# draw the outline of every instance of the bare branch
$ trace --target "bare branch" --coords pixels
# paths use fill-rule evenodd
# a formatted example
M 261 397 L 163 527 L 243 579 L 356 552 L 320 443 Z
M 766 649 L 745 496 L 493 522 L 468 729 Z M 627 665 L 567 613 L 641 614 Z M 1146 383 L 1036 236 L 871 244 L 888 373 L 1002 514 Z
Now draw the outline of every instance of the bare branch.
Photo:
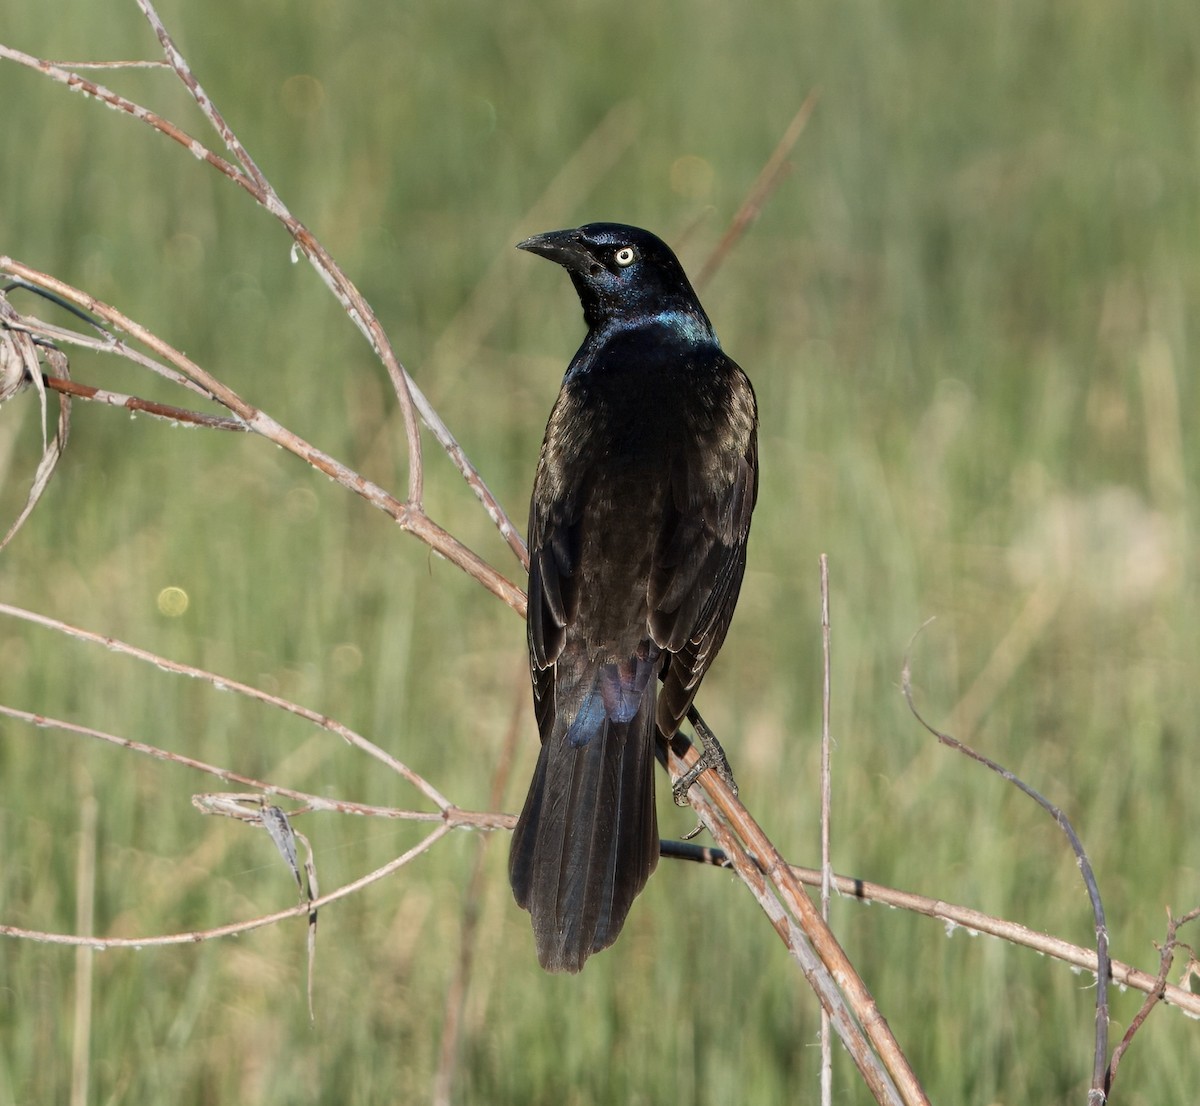
M 162 46 L 166 59 L 197 105 L 245 171 L 253 186 L 249 189 L 255 197 L 286 229 L 301 252 L 305 255 L 379 357 L 388 373 L 404 417 L 409 463 L 407 500 L 418 508 L 423 502 L 423 465 L 419 428 L 412 397 L 410 376 L 399 360 L 375 313 L 356 286 L 311 232 L 288 209 L 194 76 L 182 54 L 175 45 L 150 0 L 136 0 Z
M 158 39 L 166 58 L 166 64 L 174 71 L 206 118 L 219 135 L 238 163 L 263 194 L 274 194 L 269 183 L 225 121 L 215 105 L 199 85 L 182 55 L 178 50 L 153 6 L 148 0 L 137 0 L 138 5 Z
M 99 645 L 110 651 L 123 654 L 171 673 L 200 679 L 220 690 L 234 692 L 297 716 L 336 735 L 380 762 L 404 778 L 444 812 L 453 808 L 454 804 L 417 773 L 373 742 L 332 718 L 256 688 L 189 665 L 179 663 L 111 637 L 97 634 L 47 616 L 0 602 L 0 614 L 36 624 L 90 644 Z M 281 794 L 286 792 L 254 780 L 207 766 L 174 753 L 160 758 L 175 760 L 233 781 Z M 42 725 L 47 721 L 31 715 L 25 719 Z M 27 713 L 4 708 L 5 712 L 24 717 Z M 136 750 L 157 756 L 147 747 Z M 62 728 L 86 729 L 63 723 Z M 116 737 L 116 743 L 135 744 Z M 87 736 L 100 736 L 98 732 L 89 732 Z
M 206 162 L 253 195 L 255 191 L 253 182 L 233 165 L 218 156 L 181 128 L 150 110 L 58 64 L 38 58 L 0 43 L 0 57 L 34 70 L 67 87 L 150 126 L 182 146 L 199 159 Z
M 1113 1052 L 1104 1088 L 1106 1096 L 1111 1096 L 1111 1091 L 1121 1060 L 1136 1034 L 1157 1004 L 1167 999 L 1167 976 L 1172 966 L 1176 950 L 1179 946 L 1177 935 L 1179 929 L 1200 917 L 1200 908 L 1195 908 L 1178 919 L 1172 918 L 1168 909 L 1168 925 L 1165 939 L 1160 951 L 1160 965 L 1158 974 L 1146 999 Z
M 475 859 L 462 904 L 462 919 L 457 966 L 446 990 L 438 1066 L 433 1082 L 432 1097 L 433 1106 L 450 1106 L 453 1100 L 453 1087 L 461 1049 L 462 1033 L 468 992 L 474 971 L 482 927 L 480 915 L 486 877 L 485 853 L 490 841 L 483 835 L 478 841 Z M 503 802 L 526 712 L 526 690 L 523 678 L 516 685 L 519 689 L 493 777 L 489 795 L 489 807 L 496 810 Z
M 62 281 L 8 257 L 0 256 L 0 271 L 50 291 L 129 334 L 232 413 L 256 433 L 286 449 L 392 517 L 403 529 L 419 538 L 439 554 L 484 585 L 490 591 L 523 616 L 525 607 L 525 593 L 427 515 L 418 502 L 402 503 L 385 490 L 298 436 L 251 404 L 162 339 L 111 306 Z
M 764 165 L 730 224 L 702 267 L 694 285 L 701 290 L 715 274 L 738 241 L 757 217 L 768 199 L 782 181 L 788 167 L 787 157 L 805 129 L 819 97 L 819 88 L 814 88 L 806 97 L 768 160 Z
M 977 910 L 854 877 L 835 874 L 832 878 L 833 886 L 842 897 L 904 910 L 941 920 L 949 936 L 959 929 L 972 936 L 983 934 L 1023 947 L 1093 974 L 1098 970 L 1096 950 L 1079 946 L 1012 921 L 986 914 Z M 725 868 L 732 868 L 732 862 L 720 849 L 672 841 L 663 841 L 661 854 L 665 857 Z M 1110 960 L 1111 978 L 1121 986 L 1151 994 L 1158 986 L 1155 976 L 1117 960 Z M 1162 989 L 1163 1000 L 1191 1016 L 1200 1018 L 1200 995 L 1168 983 Z M 791 865 L 796 878 L 809 887 L 820 888 L 823 880 L 822 869 Z
M 910 710 L 919 723 L 941 743 L 984 765 L 1014 785 L 1051 815 L 1065 834 L 1074 853 L 1083 878 L 1092 909 L 1096 936 L 1097 972 L 1096 1024 L 1092 1079 L 1089 1102 L 1106 1102 L 1105 1084 L 1108 1070 L 1108 987 L 1111 971 L 1108 949 L 1108 937 L 1103 905 L 1093 870 L 1082 844 L 1065 813 L 1009 770 L 950 735 L 938 730 L 926 721 L 915 706 L 911 684 L 910 656 L 906 654 L 902 672 L 902 690 Z
M 157 60 L 120 60 L 98 61 L 73 61 L 55 60 L 47 63 L 63 70 L 118 69 L 169 69 L 170 67 L 166 62 Z
M 823 552 L 819 557 L 822 643 L 822 701 L 820 791 L 820 823 L 821 877 L 820 892 L 821 916 L 828 924 L 832 877 L 831 844 L 831 818 L 832 796 L 831 769 L 831 631 L 828 560 Z M 821 1074 L 820 1081 L 822 1106 L 832 1106 L 832 1045 L 828 1012 L 822 1006 L 821 1017 Z
M 711 834 L 727 852 L 734 867 L 758 901 L 830 1015 L 833 1024 L 879 1102 L 902 1102 L 907 1106 L 928 1106 L 928 1099 L 865 984 L 772 842 L 716 772 L 704 772 L 687 795 Z M 669 768 L 673 781 L 683 775 L 698 757 L 687 739 L 678 734 L 669 745 Z M 698 713 L 693 706 L 688 717 L 695 723 Z M 864 1031 L 870 1047 L 862 1039 Z
M 215 416 L 148 400 L 136 396 L 113 392 L 65 379 L 46 376 L 45 381 L 46 388 L 68 396 L 140 413 L 175 424 L 181 424 L 228 431 L 245 432 L 250 428 L 236 417 Z
M 157 936 L 135 937 L 94 937 L 76 934 L 60 934 L 0 924 L 0 935 L 43 943 L 104 950 L 114 948 L 140 950 L 144 948 L 197 943 L 211 939 L 238 935 L 268 926 L 293 917 L 304 916 L 331 903 L 350 896 L 393 873 L 427 851 L 455 827 L 448 821 L 437 826 L 419 842 L 400 856 L 367 874 L 309 902 L 303 902 L 287 909 L 210 929 Z

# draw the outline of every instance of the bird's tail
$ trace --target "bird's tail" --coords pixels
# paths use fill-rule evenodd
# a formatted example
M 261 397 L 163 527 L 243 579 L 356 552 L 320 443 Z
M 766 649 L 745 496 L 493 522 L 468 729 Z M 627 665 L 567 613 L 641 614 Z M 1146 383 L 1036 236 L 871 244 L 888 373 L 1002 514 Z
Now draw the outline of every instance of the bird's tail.
M 657 863 L 659 844 L 654 795 L 655 686 L 652 679 L 631 718 L 623 711 L 606 710 L 594 690 L 569 726 L 560 718 L 543 742 L 533 780 L 512 841 L 508 873 L 517 903 L 531 913 L 539 962 L 548 971 L 578 972 L 588 957 L 615 942 L 631 905 Z

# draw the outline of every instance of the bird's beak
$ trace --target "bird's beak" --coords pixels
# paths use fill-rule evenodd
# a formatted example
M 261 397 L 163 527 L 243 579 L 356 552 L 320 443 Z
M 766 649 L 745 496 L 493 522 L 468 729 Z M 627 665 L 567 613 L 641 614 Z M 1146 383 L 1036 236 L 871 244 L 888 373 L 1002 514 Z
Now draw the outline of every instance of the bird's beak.
M 584 270 L 593 264 L 594 260 L 579 236 L 577 230 L 560 230 L 534 235 L 519 243 L 516 248 L 531 252 L 552 260 L 570 270 Z

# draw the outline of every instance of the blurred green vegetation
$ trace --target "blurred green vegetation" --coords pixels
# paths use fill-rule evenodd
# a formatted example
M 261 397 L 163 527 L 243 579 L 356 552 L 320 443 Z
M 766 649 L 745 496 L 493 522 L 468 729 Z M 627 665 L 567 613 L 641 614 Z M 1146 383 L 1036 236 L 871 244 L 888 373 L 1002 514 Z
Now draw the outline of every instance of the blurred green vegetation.
M 816 861 L 820 655 L 817 553 L 830 554 L 834 618 L 835 864 L 839 870 L 989 910 L 1086 944 L 1092 923 L 1076 867 L 1059 832 L 1030 802 L 921 732 L 897 693 L 902 654 L 919 623 L 937 615 L 914 649 L 915 681 L 923 709 L 1065 806 L 1088 848 L 1105 896 L 1114 955 L 1153 969 L 1167 905 L 1182 913 L 1200 897 L 1199 711 L 1194 350 L 1200 341 L 1200 26 L 1191 0 L 767 5 L 693 3 L 171 3 L 162 12 L 201 81 L 285 199 L 343 264 L 381 314 L 403 359 L 514 517 L 522 521 L 544 420 L 583 325 L 563 275 L 511 249 L 523 234 L 602 217 L 656 228 L 696 272 L 803 98 L 816 85 L 821 98 L 784 182 L 702 297 L 727 348 L 749 371 L 760 395 L 763 479 L 741 609 L 700 704 L 734 756 L 745 800 L 789 857 Z M 69 449 L 45 500 L 0 564 L 0 597 L 287 695 L 367 733 L 467 807 L 484 807 L 515 709 L 523 732 L 504 807 L 518 809 L 534 756 L 521 627 L 509 611 L 367 507 L 262 441 L 181 429 L 79 404 Z M 301 434 L 393 489 L 404 489 L 404 446 L 387 386 L 364 344 L 270 218 L 225 180 L 150 131 L 13 64 L 1 64 L 0 250 L 114 302 Z M 429 1100 L 478 837 L 462 833 L 395 877 L 322 913 L 314 1028 L 304 1007 L 304 935 L 299 923 L 217 944 L 96 957 L 90 1102 L 380 1103 Z M 727 876 L 664 863 L 617 945 L 572 980 L 539 973 L 525 916 L 510 902 L 502 838 L 488 844 L 478 946 L 453 1100 L 465 1103 L 768 1103 L 816 1100 L 817 1006 L 749 897 Z M 84 740 L 0 721 L 0 921 L 73 931 L 81 800 L 99 801 L 96 932 L 132 936 L 212 925 L 289 905 L 294 892 L 266 837 L 196 815 L 187 798 L 218 783 Z M 835 902 L 834 923 L 936 1103 L 1080 1103 L 1091 1065 L 1092 982 L 1027 952 L 893 911 Z M 116 731 L 293 786 L 376 803 L 412 804 L 400 782 L 325 735 L 246 701 L 8 620 L 0 628 L 0 702 Z M 75 953 L 7 940 L 0 944 L 0 1104 L 67 1101 Z M 154 57 L 156 44 L 131 2 L 7 7 L 2 41 L 45 58 Z M 1153 1015 L 1124 1061 L 1116 1102 L 1193 1102 L 1200 1086 L 1196 1025 L 1166 1009 Z M 317 815 L 303 820 L 326 889 L 384 862 L 418 838 L 413 828 Z M 509 573 L 519 570 L 456 474 L 431 446 L 426 478 L 432 515 Z M 1 517 L 19 509 L 40 446 L 35 397 L 25 394 L 0 416 Z M 212 141 L 185 97 L 162 72 L 102 72 L 100 79 Z M 75 356 L 77 379 L 178 401 L 176 394 L 107 359 Z M 837 1052 L 836 1102 L 869 1101 L 848 1060 Z M 164 587 L 188 593 L 182 617 L 158 613 Z M 1114 1040 L 1141 999 L 1113 996 Z M 662 802 L 664 833 L 690 826 Z

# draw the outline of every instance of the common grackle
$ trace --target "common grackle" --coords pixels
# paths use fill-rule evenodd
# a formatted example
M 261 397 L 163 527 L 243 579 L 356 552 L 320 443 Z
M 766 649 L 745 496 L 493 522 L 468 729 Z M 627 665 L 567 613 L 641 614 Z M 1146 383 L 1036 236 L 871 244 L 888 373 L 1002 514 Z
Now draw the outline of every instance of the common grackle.
M 535 773 L 512 843 L 508 872 L 517 903 L 530 911 L 540 965 L 549 971 L 577 972 L 591 954 L 612 945 L 659 855 L 653 772 L 655 736 L 675 734 L 727 632 L 744 573 L 747 538 L 758 484 L 756 399 L 747 376 L 724 352 L 677 258 L 659 238 L 644 230 L 608 222 L 536 235 L 518 245 L 565 267 L 581 300 L 588 333 L 568 369 L 545 433 L 530 506 L 528 641 L 536 718 L 542 743 Z

